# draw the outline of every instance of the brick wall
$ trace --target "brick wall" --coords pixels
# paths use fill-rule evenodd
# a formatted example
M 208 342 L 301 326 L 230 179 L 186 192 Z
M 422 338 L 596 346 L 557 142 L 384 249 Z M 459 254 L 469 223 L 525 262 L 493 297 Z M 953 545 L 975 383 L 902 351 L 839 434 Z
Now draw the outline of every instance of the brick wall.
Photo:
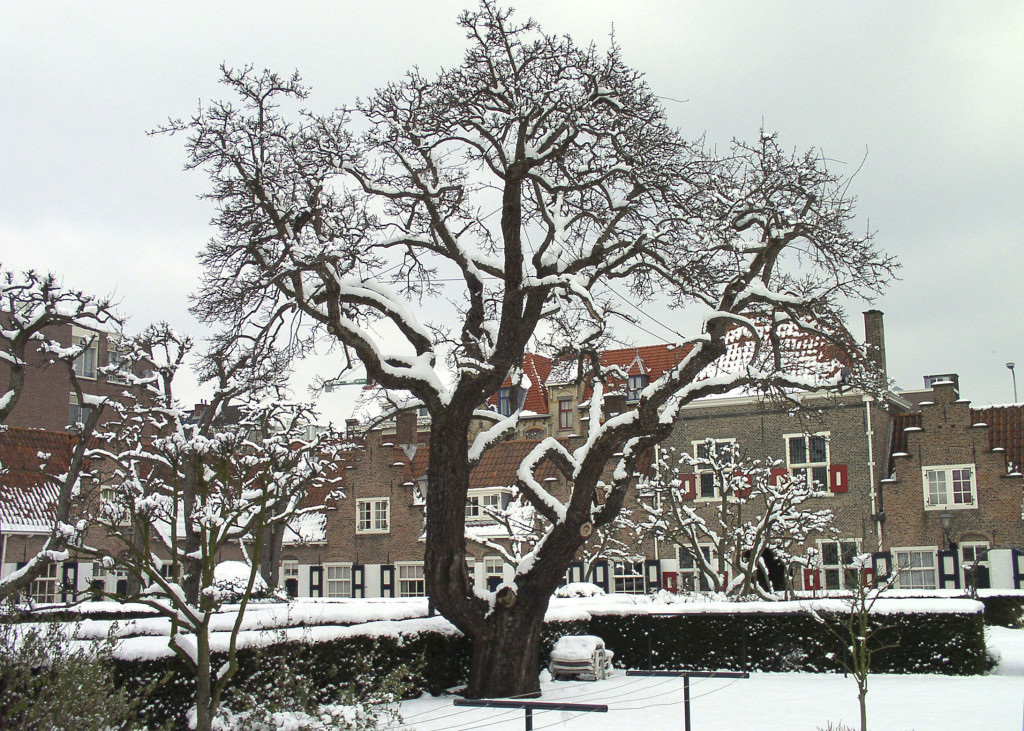
M 975 471 L 976 502 L 969 505 L 946 505 L 952 517 L 949 539 L 955 543 L 966 541 L 985 541 L 994 546 L 1003 545 L 1024 546 L 1024 523 L 1021 519 L 1023 482 L 1020 475 L 1008 476 L 1005 451 L 990 447 L 989 426 L 972 424 L 970 402 L 959 400 L 953 383 L 935 385 L 932 400 L 921 403 L 921 426 L 906 430 L 906 451 L 894 456 L 895 477 L 882 487 L 886 515 L 885 532 L 885 547 L 936 546 L 945 548 L 946 539 L 939 519 L 946 507 L 926 508 L 927 493 L 923 470 L 931 466 L 972 465 Z

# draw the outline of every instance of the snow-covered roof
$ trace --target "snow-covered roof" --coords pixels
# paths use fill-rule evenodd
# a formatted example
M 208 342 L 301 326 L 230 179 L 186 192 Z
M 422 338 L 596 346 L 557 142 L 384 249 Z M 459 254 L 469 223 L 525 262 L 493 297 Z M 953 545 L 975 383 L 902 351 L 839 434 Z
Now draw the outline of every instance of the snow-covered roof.
M 71 433 L 9 427 L 0 432 L 0 465 L 4 469 L 0 474 L 0 530 L 8 532 L 46 533 L 51 529 L 59 488 L 50 475 L 62 475 L 67 471 L 77 437 Z

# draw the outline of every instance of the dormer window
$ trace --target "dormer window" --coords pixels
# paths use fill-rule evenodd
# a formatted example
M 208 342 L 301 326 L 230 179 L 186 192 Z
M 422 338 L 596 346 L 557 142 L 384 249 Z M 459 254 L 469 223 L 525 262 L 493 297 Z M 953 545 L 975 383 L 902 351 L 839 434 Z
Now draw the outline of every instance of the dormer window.
M 640 397 L 640 391 L 648 385 L 649 377 L 645 374 L 628 376 L 626 401 L 633 402 L 638 401 Z
M 501 415 L 506 416 L 511 415 L 512 411 L 511 388 L 507 387 L 499 388 L 498 395 L 498 410 Z

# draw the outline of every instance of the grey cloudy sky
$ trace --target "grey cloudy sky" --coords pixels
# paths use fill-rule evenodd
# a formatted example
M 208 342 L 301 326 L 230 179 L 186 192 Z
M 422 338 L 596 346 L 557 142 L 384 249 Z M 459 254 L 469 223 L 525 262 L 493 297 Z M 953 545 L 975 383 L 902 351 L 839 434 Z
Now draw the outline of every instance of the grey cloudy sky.
M 1024 291 L 1021 286 L 1024 212 L 1024 2 L 712 2 L 624 0 L 524 0 L 511 3 L 550 32 L 569 33 L 579 43 L 605 44 L 612 28 L 628 62 L 646 73 L 653 90 L 666 98 L 670 118 L 686 133 L 724 145 L 731 137 L 754 138 L 762 124 L 791 148 L 817 147 L 851 173 L 864 162 L 852 185 L 864 226 L 871 224 L 882 247 L 900 256 L 903 277 L 875 306 L 885 311 L 890 374 L 903 388 L 919 388 L 922 374 L 958 372 L 963 396 L 980 405 L 1013 400 L 1007 361 L 1020 361 L 1024 394 Z M 195 198 L 206 186 L 203 174 L 182 172 L 182 139 L 144 135 L 170 116 L 188 115 L 200 101 L 224 96 L 216 81 L 220 62 L 301 72 L 313 91 L 311 106 L 324 110 L 349 103 L 416 65 L 427 71 L 459 62 L 466 43 L 453 20 L 471 0 L 379 0 L 375 2 L 40 2 L 3 2 L 0 40 L 0 260 L 6 267 L 47 269 L 63 274 L 67 284 L 118 297 L 135 330 L 158 318 L 195 332 L 186 299 L 200 275 L 195 256 L 209 236 L 210 205 Z M 860 315 L 852 311 L 852 326 L 860 332 Z

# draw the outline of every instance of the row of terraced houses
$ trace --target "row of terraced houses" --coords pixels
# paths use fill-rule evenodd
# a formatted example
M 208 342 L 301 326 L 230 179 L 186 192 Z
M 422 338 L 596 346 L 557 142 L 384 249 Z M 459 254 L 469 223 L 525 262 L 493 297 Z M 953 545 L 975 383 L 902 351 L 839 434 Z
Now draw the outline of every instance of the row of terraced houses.
M 813 483 L 818 491 L 807 507 L 832 509 L 837 533 L 812 540 L 814 560 L 787 575 L 788 588 L 811 591 L 841 589 L 851 580 L 855 555 L 872 553 L 875 573 L 885 574 L 897 567 L 900 587 L 918 589 L 959 588 L 968 584 L 1021 588 L 1024 576 L 1024 481 L 1018 468 L 1024 458 L 1024 405 L 975 408 L 960 396 L 957 375 L 926 376 L 922 389 L 886 392 L 880 399 L 854 389 L 808 391 L 792 395 L 802 408 L 741 393 L 696 401 L 681 410 L 667 446 L 693 453 L 704 440 L 739 444 L 748 457 L 780 460 L 778 469 Z M 375 597 L 423 595 L 423 500 L 430 443 L 427 419 L 410 410 L 381 428 L 366 429 L 350 421 L 348 436 L 359 445 L 339 461 L 336 481 L 346 495 L 320 513 L 305 516 L 286 539 L 279 573 L 281 587 L 296 596 Z M 523 408 L 517 434 L 488 452 L 474 470 L 466 514 L 468 530 L 479 539 L 470 544 L 467 566 L 481 590 L 511 579 L 514 567 L 488 546 L 500 542 L 505 533 L 488 511 L 515 500 L 516 469 L 538 440 L 549 435 L 570 443 L 586 434 L 588 392 L 578 385 L 569 365 L 528 353 L 523 364 L 527 388 L 503 387 L 490 401 L 494 418 Z M 75 405 L 56 368 L 29 386 L 0 439 L 0 460 L 7 469 L 0 481 L 0 534 L 3 576 L 31 557 L 50 528 L 48 514 L 54 493 L 38 477 L 41 461 L 49 472 L 58 472 L 76 437 L 59 423 L 76 421 Z M 610 592 L 686 591 L 702 588 L 692 561 L 671 542 L 649 538 L 633 544 L 627 555 L 597 556 L 573 566 L 566 580 L 588 579 Z M 605 401 L 607 410 L 629 409 L 642 388 L 679 362 L 684 352 L 668 344 L 609 350 L 602 355 L 602 365 L 620 367 L 625 376 L 619 392 Z M 32 589 L 36 600 L 64 600 L 97 584 L 112 592 L 128 586 L 126 576 L 73 560 L 57 566 Z M 828 349 L 810 338 L 794 335 L 788 349 L 797 356 L 797 367 L 830 374 L 843 366 Z M 714 482 L 694 474 L 680 476 L 696 511 L 713 509 L 718 499 Z M 878 367 L 885 372 L 885 345 L 882 312 L 865 312 L 865 341 Z M 78 378 L 104 394 L 114 389 L 94 367 L 113 349 L 100 333 L 90 370 L 84 362 Z M 562 473 L 545 463 L 537 476 L 554 496 L 569 490 Z M 725 362 L 751 344 L 737 337 Z M 80 337 L 70 330 L 56 337 Z

